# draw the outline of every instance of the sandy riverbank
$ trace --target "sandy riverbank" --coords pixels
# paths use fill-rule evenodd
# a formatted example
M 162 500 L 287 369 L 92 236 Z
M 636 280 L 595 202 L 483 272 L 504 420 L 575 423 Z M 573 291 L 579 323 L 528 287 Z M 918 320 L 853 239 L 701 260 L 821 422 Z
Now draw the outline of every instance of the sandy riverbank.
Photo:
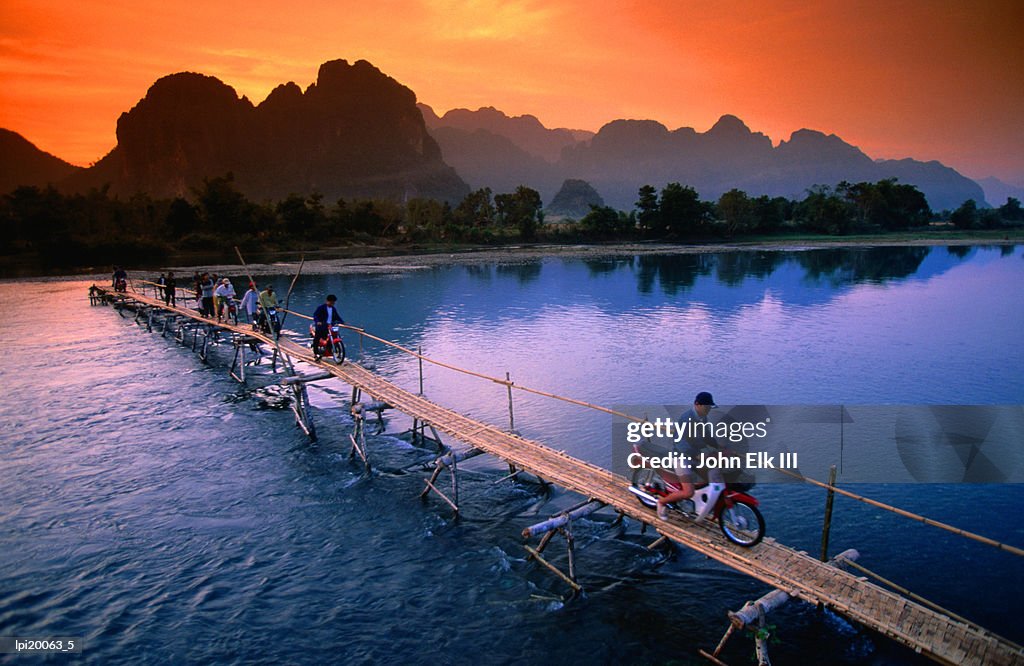
M 968 246 L 1024 243 L 1024 230 L 1004 237 L 986 233 L 961 237 L 937 236 L 868 236 L 840 238 L 785 238 L 731 243 L 687 244 L 651 242 L 625 242 L 602 244 L 530 244 L 495 247 L 422 248 L 333 248 L 320 250 L 305 257 L 302 274 L 363 274 L 403 272 L 450 265 L 518 263 L 550 258 L 579 259 L 597 259 L 647 255 L 693 254 L 727 252 L 772 251 L 801 251 L 825 248 L 897 246 Z M 173 270 L 180 281 L 189 279 L 194 271 L 241 277 L 247 273 L 253 276 L 293 274 L 299 265 L 299 252 L 286 252 L 276 261 L 250 261 L 245 269 L 238 263 L 188 263 L 186 258 L 157 269 L 129 271 L 132 278 L 153 279 L 163 270 Z M 109 272 L 84 271 L 79 273 L 60 276 L 9 278 L 2 281 L 94 280 L 105 283 L 109 280 Z
M 754 251 L 801 251 L 825 248 L 900 246 L 970 246 L 1023 243 L 1024 239 L 1019 233 L 1007 239 L 988 237 L 958 238 L 913 238 L 855 237 L 847 239 L 800 240 L 784 239 L 756 242 L 699 244 L 695 245 L 645 242 L 576 245 L 547 244 L 473 248 L 461 248 L 456 251 L 441 251 L 411 254 L 321 258 L 306 258 L 302 270 L 303 274 L 340 274 L 400 272 L 449 265 L 516 263 L 547 258 L 596 259 L 646 255 L 659 255 Z M 248 271 L 252 276 L 291 273 L 299 266 L 297 258 L 284 261 L 248 263 Z M 198 266 L 167 266 L 180 275 L 196 271 L 232 275 L 245 272 L 238 263 L 230 264 L 209 264 Z

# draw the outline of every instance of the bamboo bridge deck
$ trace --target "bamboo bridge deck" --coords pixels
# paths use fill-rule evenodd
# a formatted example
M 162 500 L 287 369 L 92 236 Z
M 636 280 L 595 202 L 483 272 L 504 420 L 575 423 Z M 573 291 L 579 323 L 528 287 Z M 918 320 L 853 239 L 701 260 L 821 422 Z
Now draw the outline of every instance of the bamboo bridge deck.
M 578 494 L 597 500 L 625 515 L 648 524 L 669 539 L 798 598 L 831 609 L 943 664 L 1024 664 L 1024 648 L 979 627 L 939 613 L 855 575 L 768 538 L 753 548 L 743 548 L 728 541 L 712 526 L 700 525 L 681 518 L 659 521 L 652 510 L 642 507 L 628 490 L 629 480 L 533 440 L 526 439 L 469 417 L 402 388 L 355 363 L 347 361 L 341 365 L 315 360 L 311 350 L 282 335 L 278 342 L 280 352 L 315 367 L 451 437 Z M 210 324 L 210 320 L 190 309 L 166 307 L 163 302 L 134 292 L 122 296 L 139 304 Z M 276 345 L 273 338 L 254 331 L 247 325 L 216 324 L 220 328 L 261 340 L 272 348 Z

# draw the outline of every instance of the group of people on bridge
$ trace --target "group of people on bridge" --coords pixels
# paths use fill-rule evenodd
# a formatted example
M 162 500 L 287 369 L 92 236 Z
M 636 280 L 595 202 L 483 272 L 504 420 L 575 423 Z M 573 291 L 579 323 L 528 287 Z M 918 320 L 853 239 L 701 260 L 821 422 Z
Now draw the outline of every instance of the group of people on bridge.
M 281 308 L 272 284 L 268 284 L 260 292 L 252 281 L 248 285 L 248 289 L 239 301 L 230 278 L 211 273 L 195 271 L 192 278 L 192 285 L 199 311 L 204 317 L 215 318 L 217 322 L 239 323 L 240 312 L 253 329 L 276 335 L 280 333 L 281 324 L 277 312 Z M 319 347 L 318 343 L 327 337 L 332 325 L 345 324 L 336 307 L 337 297 L 330 293 L 313 314 L 312 345 L 315 352 Z M 166 305 L 177 307 L 178 282 L 173 271 L 161 272 L 156 282 L 160 295 Z M 128 284 L 128 274 L 121 266 L 115 266 L 112 278 L 112 287 L 117 291 L 126 292 Z

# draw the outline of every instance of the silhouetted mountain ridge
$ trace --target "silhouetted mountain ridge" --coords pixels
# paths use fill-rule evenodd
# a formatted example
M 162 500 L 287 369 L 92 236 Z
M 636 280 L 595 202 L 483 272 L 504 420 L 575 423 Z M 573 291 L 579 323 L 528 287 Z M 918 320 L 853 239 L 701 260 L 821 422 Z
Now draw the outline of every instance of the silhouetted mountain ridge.
M 66 183 L 76 190 L 112 182 L 114 192 L 130 193 L 142 190 L 156 196 L 185 195 L 205 178 L 232 173 L 240 190 L 254 199 L 280 199 L 291 193 L 306 194 L 317 191 L 330 202 L 340 197 L 373 196 L 400 198 L 419 196 L 458 201 L 470 190 L 453 169 L 443 162 L 438 145 L 427 132 L 413 92 L 367 62 L 338 60 L 321 64 L 316 81 L 303 92 L 294 82 L 280 85 L 257 107 L 218 79 L 194 73 L 175 73 L 157 81 L 138 104 L 119 118 L 117 129 L 118 146 L 94 168 L 77 175 Z
M 294 81 L 279 85 L 257 106 L 217 78 L 187 71 L 156 80 L 144 97 L 117 120 L 117 146 L 94 166 L 82 170 L 43 153 L 15 133 L 0 133 L 0 186 L 5 192 L 17 185 L 59 182 L 64 189 L 80 191 L 109 184 L 115 194 L 187 195 L 206 178 L 233 173 L 237 186 L 250 198 L 264 200 L 318 191 L 330 202 L 340 197 L 379 196 L 398 199 L 420 196 L 456 201 L 472 188 L 489 187 L 496 192 L 509 192 L 519 185 L 534 187 L 548 202 L 566 180 L 585 180 L 614 208 L 632 209 L 641 185 L 661 187 L 672 181 L 694 186 L 706 201 L 736 187 L 750 194 L 801 198 L 811 186 L 894 178 L 921 188 L 934 209 L 955 208 L 969 198 L 983 205 L 986 196 L 979 185 L 941 163 L 912 160 L 875 160 L 836 135 L 803 128 L 775 146 L 764 133 L 752 131 L 738 116 L 725 114 L 705 133 L 686 127 L 671 130 L 656 120 L 613 119 L 597 132 L 547 128 L 533 115 L 511 117 L 492 107 L 452 110 L 439 117 L 427 105 L 417 105 L 414 92 L 365 61 L 334 60 L 320 66 L 316 80 L 303 91 Z
M 520 125 L 530 127 L 534 136 L 544 136 L 531 115 L 517 122 L 489 106 L 472 113 L 463 109 L 439 117 L 429 110 L 428 125 L 440 144 L 445 157 L 474 187 L 489 186 L 498 191 L 507 191 L 510 185 L 526 184 L 539 190 L 547 202 L 566 179 L 583 179 L 595 187 L 611 207 L 632 209 L 641 185 L 663 186 L 672 181 L 694 186 L 705 200 L 713 200 L 734 187 L 750 193 L 801 199 L 812 186 L 895 178 L 920 188 L 935 210 L 955 208 L 969 198 L 983 204 L 985 194 L 977 184 L 943 164 L 913 160 L 875 160 L 836 135 L 809 129 L 798 130 L 776 147 L 766 134 L 752 131 L 740 118 L 726 113 L 705 133 L 686 127 L 671 130 L 655 120 L 616 119 L 606 124 L 593 136 L 562 146 L 560 159 L 546 168 L 535 168 L 532 180 L 510 183 L 508 150 L 488 161 L 482 143 L 495 141 L 478 133 L 454 134 L 454 130 L 486 127 L 489 134 L 504 136 L 529 156 L 540 158 L 542 154 L 521 138 Z M 519 155 L 510 168 L 517 173 L 529 171 L 528 157 Z
M 0 193 L 6 193 L 21 185 L 43 186 L 60 181 L 82 168 L 66 162 L 42 150 L 16 132 L 0 128 L 0 183 Z

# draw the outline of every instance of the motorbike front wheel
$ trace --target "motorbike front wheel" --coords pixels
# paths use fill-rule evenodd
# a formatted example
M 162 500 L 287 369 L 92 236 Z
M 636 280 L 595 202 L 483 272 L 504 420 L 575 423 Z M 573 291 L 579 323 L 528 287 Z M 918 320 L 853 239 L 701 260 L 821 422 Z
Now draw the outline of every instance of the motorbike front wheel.
M 742 500 L 735 500 L 732 506 L 723 508 L 719 517 L 720 527 L 725 537 L 736 544 L 745 547 L 752 547 L 761 541 L 765 533 L 765 522 L 758 508 Z
M 339 338 L 336 343 L 333 344 L 333 350 L 334 360 L 336 365 L 341 365 L 344 361 L 346 357 L 346 352 L 344 342 Z

